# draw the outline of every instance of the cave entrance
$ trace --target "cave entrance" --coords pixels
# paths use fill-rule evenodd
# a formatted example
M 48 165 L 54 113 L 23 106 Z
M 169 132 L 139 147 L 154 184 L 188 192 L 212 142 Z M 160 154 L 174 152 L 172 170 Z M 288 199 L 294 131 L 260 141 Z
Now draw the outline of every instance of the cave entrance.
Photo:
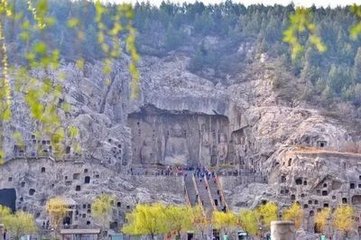
M 0 205 L 1 205 L 5 206 L 9 208 L 14 212 L 16 209 L 16 193 L 15 189 L 11 188 L 12 189 L 0 189 Z
M 326 147 L 327 143 L 326 141 L 317 141 L 316 145 L 317 143 L 317 147 L 323 148 Z
M 128 125 L 131 129 L 132 135 L 132 164 L 144 166 L 170 166 L 174 165 L 189 166 L 201 165 L 208 166 L 218 164 L 225 164 L 231 161 L 232 150 L 230 148 L 231 137 L 229 133 L 229 122 L 227 117 L 222 115 L 209 115 L 184 111 L 171 111 L 161 110 L 151 106 L 146 106 L 139 112 L 129 114 L 128 119 Z
M 353 197 L 352 195 L 351 202 L 354 206 L 355 205 L 361 205 L 361 195 L 354 195 Z
M 67 211 L 67 214 L 66 215 L 63 219 L 63 225 L 66 226 L 71 226 L 72 224 L 72 220 L 73 212 L 71 211 Z

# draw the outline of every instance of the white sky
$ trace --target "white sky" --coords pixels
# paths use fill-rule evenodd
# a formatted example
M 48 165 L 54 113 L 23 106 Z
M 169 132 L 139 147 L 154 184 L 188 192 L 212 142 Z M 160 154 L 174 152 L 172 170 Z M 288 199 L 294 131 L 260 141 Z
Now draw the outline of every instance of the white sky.
M 314 4 L 319 7 L 321 6 L 326 7 L 330 6 L 331 7 L 343 6 L 350 5 L 354 3 L 356 3 L 360 4 L 361 2 L 360 0 L 293 0 L 293 3 L 297 6 L 301 5 L 306 7 L 311 6 Z M 233 0 L 233 2 L 241 3 L 245 5 L 256 4 L 272 5 L 276 4 L 287 5 L 292 2 L 291 0 Z M 202 2 L 206 4 L 214 4 L 224 2 L 224 0 L 199 0 L 197 1 Z M 135 3 L 138 1 L 136 0 L 103 0 L 106 2 L 116 2 L 121 3 L 119 2 Z M 170 2 L 181 3 L 186 2 L 184 1 L 191 3 L 195 2 L 196 0 L 170 0 Z M 149 0 L 150 3 L 154 5 L 158 5 L 163 1 L 161 0 Z M 145 1 L 143 2 L 148 2 L 143 0 L 137 0 L 140 2 Z

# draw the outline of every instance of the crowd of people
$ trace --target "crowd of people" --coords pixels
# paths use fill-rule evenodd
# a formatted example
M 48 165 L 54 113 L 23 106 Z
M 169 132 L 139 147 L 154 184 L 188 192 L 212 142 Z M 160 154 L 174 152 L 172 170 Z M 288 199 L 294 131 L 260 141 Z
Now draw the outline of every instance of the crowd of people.
M 199 179 L 206 177 L 208 181 L 213 177 L 215 177 L 216 173 L 215 171 L 210 171 L 207 167 L 199 165 L 197 166 L 183 166 L 179 165 L 177 166 L 173 166 L 167 165 L 169 166 L 158 165 L 160 166 L 152 166 L 145 168 L 144 166 L 140 167 L 135 166 L 131 167 L 127 170 L 127 174 L 137 176 L 137 175 L 158 176 L 186 176 L 189 172 L 193 172 L 194 176 Z M 260 173 L 253 169 L 234 169 L 230 170 L 222 169 L 217 171 L 217 175 L 228 176 L 237 176 L 252 177 L 253 181 L 262 182 L 267 182 L 267 178 Z
M 207 177 L 207 180 L 210 180 L 211 177 L 215 178 L 215 174 L 214 172 L 207 169 L 207 168 L 203 166 L 199 166 L 195 168 L 194 173 L 197 178 L 204 179 L 202 178 Z
M 130 175 L 143 175 L 162 176 L 183 176 L 189 169 L 188 167 L 178 166 L 160 166 L 158 167 L 152 167 L 148 168 L 140 167 L 130 167 L 127 172 Z

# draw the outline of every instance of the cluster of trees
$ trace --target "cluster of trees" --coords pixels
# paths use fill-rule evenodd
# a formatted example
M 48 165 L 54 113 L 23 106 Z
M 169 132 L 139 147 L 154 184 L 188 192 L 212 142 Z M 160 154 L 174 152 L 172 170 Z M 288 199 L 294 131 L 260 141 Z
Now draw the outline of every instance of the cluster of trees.
M 272 202 L 267 202 L 254 209 L 243 209 L 238 213 L 230 212 L 214 211 L 211 216 L 207 215 L 200 206 L 193 207 L 182 205 L 168 205 L 159 203 L 149 204 L 139 204 L 130 212 L 126 216 L 126 224 L 122 227 L 121 231 L 129 235 L 146 235 L 154 239 L 156 235 L 162 235 L 179 238 L 181 234 L 189 231 L 193 231 L 203 236 L 212 229 L 218 229 L 224 234 L 230 234 L 235 230 L 242 229 L 247 232 L 250 236 L 262 236 L 270 230 L 270 225 L 271 221 L 279 220 L 280 216 L 277 204 Z M 349 233 L 355 230 L 356 224 L 355 211 L 350 205 L 342 204 L 335 209 L 325 208 L 315 213 L 314 220 L 318 232 L 328 234 L 333 234 L 333 228 L 347 237 Z M 29 213 L 20 211 L 13 214 L 9 208 L 0 205 L 0 222 L 5 224 L 6 228 L 12 237 L 17 240 L 24 235 L 37 233 L 37 227 L 33 216 Z M 107 230 L 111 221 L 113 208 L 115 199 L 112 195 L 102 194 L 94 199 L 92 203 L 92 216 L 103 230 Z M 68 205 L 65 199 L 61 197 L 55 197 L 48 200 L 46 204 L 46 210 L 50 218 L 50 222 L 55 231 L 55 234 L 59 233 L 63 220 L 67 215 L 70 210 Z M 282 210 L 281 219 L 295 222 L 296 230 L 302 226 L 304 218 L 304 212 L 299 203 L 294 203 L 290 206 Z
M 91 211 L 93 219 L 97 222 L 98 225 L 102 227 L 102 230 L 106 230 L 109 226 L 111 220 L 112 212 L 115 200 L 114 196 L 107 194 L 101 194 L 94 199 L 91 205 Z M 71 210 L 65 198 L 59 196 L 51 198 L 47 201 L 46 206 L 46 210 L 50 218 L 50 223 L 52 227 L 54 227 L 55 232 L 59 233 L 61 227 L 64 219 Z
M 126 216 L 127 224 L 123 226 L 122 231 L 127 234 L 132 235 L 150 235 L 153 239 L 155 235 L 181 236 L 179 235 L 188 231 L 195 231 L 203 236 L 208 231 L 212 229 L 217 229 L 226 234 L 230 234 L 232 230 L 243 229 L 253 236 L 257 236 L 265 231 L 269 230 L 270 222 L 278 219 L 278 208 L 276 204 L 271 202 L 260 206 L 254 210 L 243 210 L 238 214 L 231 212 L 214 211 L 211 217 L 207 217 L 200 206 L 192 207 L 181 205 L 167 205 L 158 203 L 152 204 L 139 204 Z M 291 207 L 290 209 L 292 217 L 299 217 Z
M 158 203 L 152 204 L 139 204 L 126 216 L 127 222 L 122 229 L 123 232 L 130 235 L 147 235 L 153 238 L 157 235 L 180 236 L 180 234 L 189 231 L 194 231 L 200 233 L 203 237 L 203 234 L 211 229 L 217 229 L 226 234 L 230 234 L 232 230 L 244 229 L 250 236 L 261 236 L 270 230 L 270 222 L 279 219 L 279 210 L 278 205 L 272 202 L 268 202 L 259 206 L 254 209 L 242 209 L 239 213 L 214 211 L 211 218 L 207 218 L 200 207 L 192 207 L 180 205 L 167 205 Z M 315 223 L 319 232 L 328 233 L 328 225 L 332 227 L 346 236 L 355 229 L 355 211 L 350 205 L 342 204 L 336 208 L 333 212 L 329 208 L 325 208 L 315 214 Z M 282 210 L 282 220 L 294 221 L 297 230 L 302 226 L 304 218 L 304 210 L 298 203 L 294 203 L 290 206 Z
M 10 209 L 4 206 L 0 205 L 0 223 L 4 224 L 7 231 L 13 239 L 17 240 L 26 235 L 36 234 L 38 230 L 35 220 L 32 214 L 26 212 L 20 211 L 12 213 Z M 114 196 L 107 194 L 101 194 L 94 199 L 92 203 L 92 207 L 91 212 L 94 219 L 102 228 L 102 230 L 108 229 L 114 203 Z M 48 214 L 51 226 L 54 228 L 55 234 L 58 234 L 63 225 L 64 218 L 65 218 L 71 209 L 69 209 L 69 203 L 67 203 L 66 199 L 60 196 L 55 197 L 51 198 L 47 201 L 45 208 Z
M 255 53 L 264 53 L 273 58 L 280 60 L 282 69 L 292 74 L 296 78 L 284 80 L 302 79 L 306 84 L 307 88 L 304 93 L 295 94 L 294 98 L 302 97 L 307 100 L 327 106 L 336 101 L 350 102 L 357 107 L 361 107 L 361 41 L 351 29 L 360 20 L 350 8 L 318 8 L 313 7 L 307 10 L 307 16 L 300 16 L 300 23 L 309 22 L 308 27 L 313 33 L 310 38 L 306 38 L 306 33 L 300 33 L 298 37 L 304 53 L 292 61 L 289 46 L 282 41 L 290 23 L 289 18 L 295 11 L 294 5 L 283 6 L 277 5 L 272 6 L 254 5 L 247 7 L 241 4 L 227 1 L 221 4 L 211 5 L 206 5 L 202 3 L 186 4 L 181 5 L 164 2 L 157 8 L 145 3 L 135 5 L 135 25 L 139 32 L 138 46 L 141 53 L 161 55 L 173 50 L 182 50 L 188 52 L 192 57 L 189 69 L 196 73 L 208 68 L 214 69 L 214 76 L 223 78 L 228 74 L 237 74 L 244 70 L 246 64 L 253 60 L 246 57 L 244 51 L 237 51 L 242 43 L 252 43 Z M 214 45 L 205 40 L 206 37 L 215 37 L 217 41 Z
M 21 236 L 33 234 L 37 232 L 37 228 L 36 223 L 32 214 L 21 211 L 15 213 L 12 213 L 10 209 L 1 205 L 0 206 L 0 223 L 4 224 L 6 226 L 7 232 L 11 235 L 13 239 L 18 240 L 19 240 Z
M 311 101 L 319 103 L 329 103 L 339 99 L 351 102 L 357 107 L 361 106 L 361 80 L 360 76 L 361 58 L 360 39 L 350 37 L 350 29 L 358 20 L 349 8 L 309 8 L 307 18 L 312 18 L 312 28 L 321 38 L 327 51 L 320 53 L 315 48 L 314 38 L 308 39 L 301 33 L 299 39 L 305 54 L 292 62 L 288 45 L 282 41 L 284 32 L 289 25 L 289 16 L 296 11 L 293 5 L 283 6 L 279 5 L 269 6 L 257 5 L 245 6 L 228 0 L 222 3 L 213 5 L 206 5 L 201 2 L 178 4 L 163 1 L 159 8 L 145 2 L 135 4 L 132 14 L 133 23 L 138 32 L 136 43 L 137 49 L 143 54 L 162 56 L 171 51 L 178 50 L 187 52 L 192 58 L 189 69 L 194 72 L 199 72 L 205 69 L 214 69 L 214 77 L 223 77 L 227 74 L 235 74 L 241 72 L 250 59 L 246 57 L 244 52 L 237 51 L 242 43 L 251 43 L 256 53 L 266 52 L 271 57 L 281 59 L 283 67 L 297 78 L 303 79 L 307 81 L 308 90 L 304 97 Z M 85 62 L 105 58 L 104 45 L 99 44 L 99 23 L 96 19 L 97 7 L 94 2 L 85 1 L 50 1 L 49 6 L 49 11 L 56 22 L 52 27 L 47 30 L 46 40 L 50 42 L 52 47 L 59 50 L 62 58 L 69 61 L 76 61 L 81 55 Z M 10 35 L 7 39 L 10 49 L 22 54 L 26 46 L 21 40 L 22 35 L 15 33 L 23 31 L 21 25 L 9 21 L 5 26 Z M 113 29 L 113 19 L 116 14 L 118 6 L 113 4 L 108 4 L 105 8 L 108 14 L 101 16 L 106 29 Z M 26 13 L 25 17 L 29 15 L 25 1 L 19 1 L 14 7 L 18 13 Z M 205 37 L 213 37 L 217 39 L 215 44 L 210 44 Z M 13 56 L 17 63 L 21 63 L 24 56 Z M 107 48 L 114 46 L 110 42 Z M 70 18 L 78 21 L 69 22 Z M 79 28 L 72 28 L 68 26 L 75 26 Z M 77 32 L 81 31 L 81 37 Z
M 335 229 L 342 233 L 344 237 L 348 237 L 349 234 L 353 231 L 355 231 L 356 223 L 355 209 L 351 206 L 346 204 L 341 204 L 336 209 L 332 210 L 329 208 L 324 208 L 320 211 L 315 214 L 315 219 L 314 219 L 317 230 L 322 233 L 331 235 L 334 233 L 333 229 Z
M 139 91 L 139 75 L 136 64 L 139 59 L 137 49 L 143 54 L 163 56 L 172 51 L 184 51 L 192 58 L 188 67 L 193 73 L 204 74 L 212 80 L 222 79 L 226 84 L 231 84 L 226 76 L 241 74 L 254 59 L 254 55 L 249 56 L 249 47 L 255 53 L 265 53 L 273 59 L 277 59 L 279 71 L 291 74 L 294 78 L 288 78 L 283 73 L 276 76 L 278 84 L 274 84 L 279 91 L 286 93 L 294 87 L 288 82 L 302 79 L 305 87 L 302 93 L 296 92 L 290 98 L 303 98 L 313 103 L 331 107 L 331 103 L 342 101 L 350 103 L 361 112 L 361 40 L 353 33 L 351 39 L 349 28 L 359 22 L 358 10 L 352 11 L 348 8 L 310 8 L 306 17 L 313 19 L 308 28 L 319 35 L 328 50 L 320 54 L 315 48 L 315 38 L 307 38 L 301 32 L 298 37 L 305 54 L 292 62 L 288 45 L 282 41 L 286 29 L 290 26 L 289 16 L 296 12 L 293 5 L 284 6 L 278 5 L 271 6 L 253 5 L 247 7 L 229 0 L 216 5 L 206 5 L 201 2 L 179 4 L 164 2 L 158 8 L 147 3 L 138 3 L 133 6 L 112 4 L 103 5 L 98 1 L 54 1 L 42 0 L 33 5 L 31 1 L 5 1 L 0 2 L 0 17 L 1 71 L 0 84 L 4 90 L 0 94 L 0 120 L 6 122 L 10 120 L 12 106 L 11 97 L 14 92 L 22 92 L 32 118 L 39 122 L 39 132 L 48 136 L 53 140 L 56 152 L 63 153 L 65 136 L 72 135 L 75 139 L 77 131 L 71 126 L 63 126 L 59 116 L 70 111 L 70 105 L 63 101 L 60 109 L 54 107 L 64 99 L 62 95 L 62 84 L 48 77 L 40 78 L 32 76 L 30 70 L 39 69 L 46 70 L 58 68 L 62 60 L 74 62 L 79 69 L 83 70 L 85 63 L 103 60 L 106 83 L 111 83 L 112 60 L 118 59 L 123 49 L 127 50 L 131 57 L 129 70 L 133 78 L 131 86 L 131 96 L 137 96 Z M 9 81 L 9 73 L 17 80 L 15 90 Z M 11 71 L 11 66 L 22 66 L 16 71 Z M 81 146 L 74 144 L 74 149 L 80 152 Z M 0 162 L 4 155 L 0 150 Z

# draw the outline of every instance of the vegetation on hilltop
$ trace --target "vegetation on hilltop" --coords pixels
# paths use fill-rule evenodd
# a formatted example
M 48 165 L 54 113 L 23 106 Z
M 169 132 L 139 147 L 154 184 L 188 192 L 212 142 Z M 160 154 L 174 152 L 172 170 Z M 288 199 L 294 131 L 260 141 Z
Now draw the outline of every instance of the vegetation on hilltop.
M 315 104 L 321 104 L 325 106 L 335 102 L 348 102 L 355 106 L 361 115 L 361 40 L 350 37 L 350 28 L 357 23 L 357 17 L 347 8 L 317 8 L 313 7 L 309 9 L 313 22 L 317 28 L 314 32 L 318 33 L 328 50 L 320 54 L 315 48 L 310 38 L 306 37 L 306 33 L 299 34 L 299 40 L 303 47 L 305 53 L 293 62 L 288 45 L 282 41 L 284 33 L 289 24 L 289 16 L 296 11 L 293 5 L 284 6 L 276 5 L 272 6 L 254 5 L 247 7 L 241 4 L 228 1 L 220 4 L 212 5 L 206 5 L 200 2 L 192 4 L 178 4 L 163 2 L 158 8 L 148 3 L 137 3 L 134 7 L 134 26 L 138 32 L 136 43 L 138 49 L 142 55 L 164 56 L 173 51 L 179 51 L 184 52 L 192 58 L 188 69 L 197 74 L 210 70 L 213 77 L 223 79 L 226 83 L 226 76 L 240 74 L 255 58 L 247 56 L 247 49 L 243 52 L 241 47 L 252 48 L 255 53 L 266 53 L 268 57 L 280 59 L 282 68 L 291 73 L 295 78 L 303 80 L 307 87 L 305 93 L 298 93 L 305 99 Z M 63 59 L 70 61 L 76 61 L 81 54 L 86 61 L 93 61 L 104 57 L 104 52 L 97 41 L 98 27 L 95 17 L 96 13 L 95 3 L 88 1 L 50 1 L 49 12 L 56 20 L 55 26 L 49 29 L 46 39 L 55 48 L 59 49 Z M 18 39 L 22 36 L 11 34 L 7 39 L 12 49 L 19 53 L 24 52 L 25 45 Z M 68 27 L 70 19 L 78 19 L 84 33 L 84 42 L 80 45 L 76 31 Z M 116 5 L 109 4 L 105 7 L 110 11 L 104 18 L 104 22 L 109 29 L 116 10 Z M 6 25 L 7 31 L 14 33 L 21 31 L 21 27 L 9 21 Z M 18 12 L 25 12 L 27 7 L 23 0 L 15 5 Z M 12 55 L 12 61 L 19 63 L 23 62 L 22 55 Z M 279 82 L 286 84 L 287 79 Z

